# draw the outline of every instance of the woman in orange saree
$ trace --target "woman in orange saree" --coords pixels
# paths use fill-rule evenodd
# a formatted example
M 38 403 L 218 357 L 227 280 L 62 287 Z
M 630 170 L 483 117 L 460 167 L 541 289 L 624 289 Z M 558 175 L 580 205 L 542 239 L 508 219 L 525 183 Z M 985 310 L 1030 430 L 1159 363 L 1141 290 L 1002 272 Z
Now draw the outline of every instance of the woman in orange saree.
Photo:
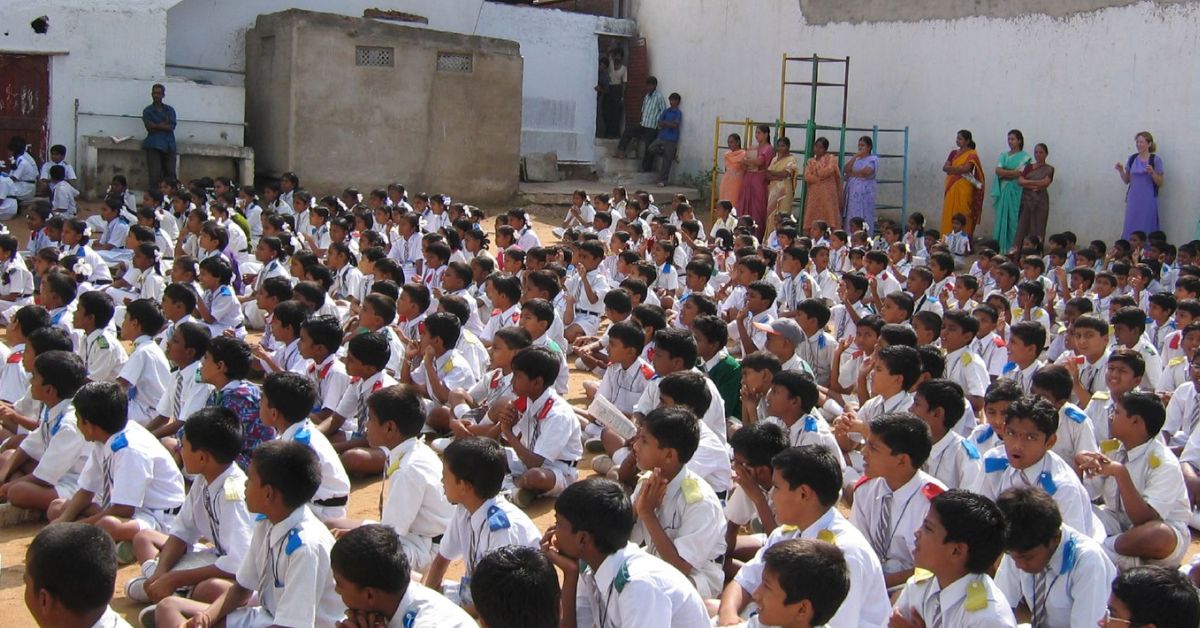
M 743 179 L 746 169 L 745 157 L 747 152 L 742 148 L 741 136 L 733 132 L 727 139 L 728 150 L 724 156 L 725 169 L 720 183 L 718 200 L 727 200 L 735 204 L 739 202 Z
M 943 235 L 953 232 L 952 220 L 954 215 L 961 213 L 967 218 L 965 233 L 972 236 L 981 216 L 984 196 L 984 172 L 971 132 L 967 130 L 960 130 L 956 137 L 956 149 L 950 153 L 943 168 L 946 175 L 941 226 Z
M 840 229 L 840 223 L 842 194 L 839 164 L 835 156 L 828 152 L 829 142 L 827 138 L 821 137 L 815 140 L 813 146 L 813 155 L 806 164 L 804 170 L 804 178 L 807 186 L 802 229 L 802 233 L 808 234 L 813 221 L 822 220 L 832 229 Z

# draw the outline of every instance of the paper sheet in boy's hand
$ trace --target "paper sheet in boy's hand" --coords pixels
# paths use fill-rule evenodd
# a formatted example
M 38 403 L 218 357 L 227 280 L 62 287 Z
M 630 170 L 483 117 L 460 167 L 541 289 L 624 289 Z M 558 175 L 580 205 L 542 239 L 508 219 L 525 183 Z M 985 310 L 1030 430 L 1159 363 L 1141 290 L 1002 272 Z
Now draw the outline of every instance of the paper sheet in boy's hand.
M 588 409 L 588 413 L 598 422 L 624 440 L 628 440 L 636 436 L 636 426 L 616 406 L 606 399 L 597 394 Z

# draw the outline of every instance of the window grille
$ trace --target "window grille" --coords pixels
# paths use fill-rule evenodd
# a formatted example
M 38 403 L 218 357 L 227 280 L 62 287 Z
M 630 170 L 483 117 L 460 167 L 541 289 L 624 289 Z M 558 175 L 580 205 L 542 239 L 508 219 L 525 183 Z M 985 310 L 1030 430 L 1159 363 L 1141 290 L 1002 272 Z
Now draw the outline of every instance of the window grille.
M 437 60 L 437 71 L 451 73 L 472 73 L 473 69 L 473 59 L 471 54 L 467 53 L 457 53 L 439 52 Z
M 356 65 L 364 67 L 394 67 L 394 48 L 390 47 L 357 46 L 356 51 Z

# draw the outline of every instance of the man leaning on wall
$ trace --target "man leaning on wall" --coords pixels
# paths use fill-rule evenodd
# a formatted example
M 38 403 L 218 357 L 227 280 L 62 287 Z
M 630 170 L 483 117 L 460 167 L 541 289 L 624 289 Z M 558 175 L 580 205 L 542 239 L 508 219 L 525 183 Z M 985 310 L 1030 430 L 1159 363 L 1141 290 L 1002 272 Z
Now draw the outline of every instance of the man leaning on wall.
M 147 134 L 143 144 L 147 160 L 148 178 L 149 189 L 155 189 L 164 178 L 176 179 L 176 142 L 174 132 L 177 125 L 176 111 L 171 107 L 162 102 L 165 96 L 165 85 L 155 83 L 152 87 L 152 103 L 143 110 L 142 118 Z

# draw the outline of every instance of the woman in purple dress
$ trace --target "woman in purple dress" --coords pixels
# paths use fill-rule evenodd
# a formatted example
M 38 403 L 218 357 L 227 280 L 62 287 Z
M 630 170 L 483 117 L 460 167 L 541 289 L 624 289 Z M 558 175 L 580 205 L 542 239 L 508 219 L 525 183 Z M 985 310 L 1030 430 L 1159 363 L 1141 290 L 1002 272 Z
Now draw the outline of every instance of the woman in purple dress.
M 763 239 L 767 218 L 768 184 L 766 172 L 776 151 L 770 140 L 770 127 L 764 124 L 758 126 L 755 133 L 756 147 L 754 151 L 746 151 L 746 169 L 737 205 L 738 216 L 751 216 L 756 224 L 756 236 Z
M 1161 159 L 1156 154 L 1156 144 L 1150 132 L 1144 131 L 1137 134 L 1135 139 L 1137 152 L 1129 157 L 1126 163 L 1118 163 L 1114 166 L 1121 178 L 1127 184 L 1126 205 L 1123 238 L 1128 239 L 1133 231 L 1141 231 L 1148 233 L 1159 230 L 1159 215 L 1158 200 L 1159 190 L 1163 183 L 1163 165 Z
M 858 141 L 857 152 L 845 163 L 843 170 L 845 182 L 845 215 L 842 222 L 847 226 L 852 218 L 862 218 L 866 224 L 870 233 L 874 231 L 876 198 L 877 192 L 876 174 L 878 167 L 878 158 L 872 154 L 873 140 L 868 136 L 863 136 Z

